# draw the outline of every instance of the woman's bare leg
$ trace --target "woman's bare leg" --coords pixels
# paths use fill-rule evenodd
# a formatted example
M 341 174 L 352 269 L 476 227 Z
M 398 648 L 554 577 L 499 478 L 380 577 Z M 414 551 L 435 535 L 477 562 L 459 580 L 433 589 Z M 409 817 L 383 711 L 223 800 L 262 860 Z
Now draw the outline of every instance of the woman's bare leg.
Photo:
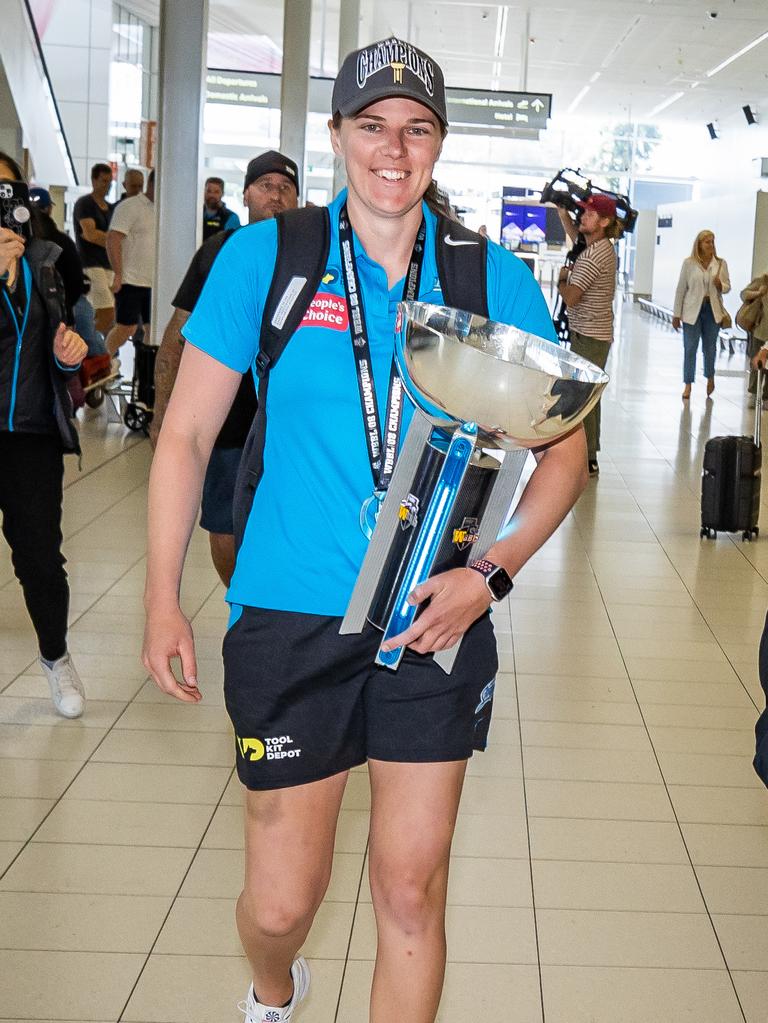
M 281 1006 L 291 998 L 293 986 L 290 976 L 290 967 L 309 931 L 330 879 L 336 827 L 348 771 L 317 782 L 271 791 L 245 791 L 245 884 L 237 904 L 236 918 L 241 941 L 252 968 L 254 991 L 261 1004 Z
M 379 940 L 371 1000 L 370 1023 L 434 1023 L 442 990 L 446 957 L 445 912 L 450 850 L 467 761 L 424 764 L 410 764 L 370 761 L 372 808 L 370 851 L 370 879 Z

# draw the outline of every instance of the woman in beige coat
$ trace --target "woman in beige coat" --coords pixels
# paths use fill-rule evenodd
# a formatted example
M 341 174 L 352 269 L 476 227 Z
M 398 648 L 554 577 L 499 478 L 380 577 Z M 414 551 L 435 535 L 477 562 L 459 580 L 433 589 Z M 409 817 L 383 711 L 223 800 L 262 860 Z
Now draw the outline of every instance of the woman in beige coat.
M 727 263 L 717 256 L 713 231 L 705 230 L 696 235 L 691 256 L 684 260 L 675 296 L 672 325 L 676 330 L 683 326 L 684 353 L 684 388 L 682 396 L 684 400 L 689 399 L 694 378 L 698 344 L 701 339 L 704 359 L 704 371 L 707 378 L 707 396 L 714 392 L 715 354 L 720 325 L 725 315 L 721 296 L 731 290 Z
M 762 347 L 768 344 L 768 272 L 755 278 L 740 294 L 741 302 L 751 302 L 758 297 L 762 299 L 760 314 L 750 334 L 748 354 L 752 359 L 760 352 Z M 752 367 L 749 377 L 748 389 L 749 395 L 748 402 L 749 408 L 754 408 L 756 404 L 756 395 L 757 377 L 756 370 Z M 762 398 L 764 405 L 768 397 L 768 378 L 764 381 Z M 763 366 L 765 359 L 761 359 Z

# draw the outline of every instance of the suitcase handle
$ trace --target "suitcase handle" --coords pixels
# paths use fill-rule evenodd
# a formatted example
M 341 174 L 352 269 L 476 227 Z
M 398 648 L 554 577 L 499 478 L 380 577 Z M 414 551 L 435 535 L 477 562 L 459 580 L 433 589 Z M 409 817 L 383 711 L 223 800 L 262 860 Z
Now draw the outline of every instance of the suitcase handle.
M 758 368 L 757 373 L 755 396 L 755 412 L 754 435 L 754 442 L 758 449 L 761 445 L 761 423 L 762 401 L 764 372 L 762 368 Z

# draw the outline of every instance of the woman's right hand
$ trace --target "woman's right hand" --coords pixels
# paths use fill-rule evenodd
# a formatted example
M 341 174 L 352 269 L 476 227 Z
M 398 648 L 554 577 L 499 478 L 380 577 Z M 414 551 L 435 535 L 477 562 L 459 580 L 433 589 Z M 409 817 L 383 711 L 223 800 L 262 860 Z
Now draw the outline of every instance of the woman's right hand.
M 197 682 L 197 670 L 193 636 L 190 623 L 178 607 L 172 610 L 159 612 L 148 609 L 142 654 L 142 662 L 157 686 L 164 692 L 183 702 L 199 702 L 202 698 Z M 177 680 L 171 667 L 171 659 L 177 656 L 181 659 L 182 682 Z
M 681 321 L 680 317 L 673 316 L 672 321 L 672 325 L 675 330 L 679 330 L 681 325 Z
M 0 228 L 0 276 L 7 274 L 23 255 L 25 247 L 24 239 L 20 235 L 15 232 L 5 228 Z

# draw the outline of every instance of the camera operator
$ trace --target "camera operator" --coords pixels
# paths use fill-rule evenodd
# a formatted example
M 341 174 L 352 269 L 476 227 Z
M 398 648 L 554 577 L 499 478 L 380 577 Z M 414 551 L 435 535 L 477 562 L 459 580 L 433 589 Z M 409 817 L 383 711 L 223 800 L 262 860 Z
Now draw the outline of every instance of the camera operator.
M 601 368 L 605 368 L 613 336 L 613 303 L 616 281 L 617 260 L 613 241 L 621 236 L 622 228 L 616 217 L 617 204 L 614 198 L 596 192 L 585 201 L 576 203 L 581 209 L 580 217 L 574 220 L 563 206 L 557 207 L 562 224 L 571 242 L 578 243 L 582 240 L 585 246 L 576 257 L 572 265 L 561 268 L 557 290 L 567 307 L 572 350 Z M 599 472 L 597 453 L 600 449 L 600 406 L 599 402 L 584 420 L 588 450 L 588 470 L 593 477 Z

